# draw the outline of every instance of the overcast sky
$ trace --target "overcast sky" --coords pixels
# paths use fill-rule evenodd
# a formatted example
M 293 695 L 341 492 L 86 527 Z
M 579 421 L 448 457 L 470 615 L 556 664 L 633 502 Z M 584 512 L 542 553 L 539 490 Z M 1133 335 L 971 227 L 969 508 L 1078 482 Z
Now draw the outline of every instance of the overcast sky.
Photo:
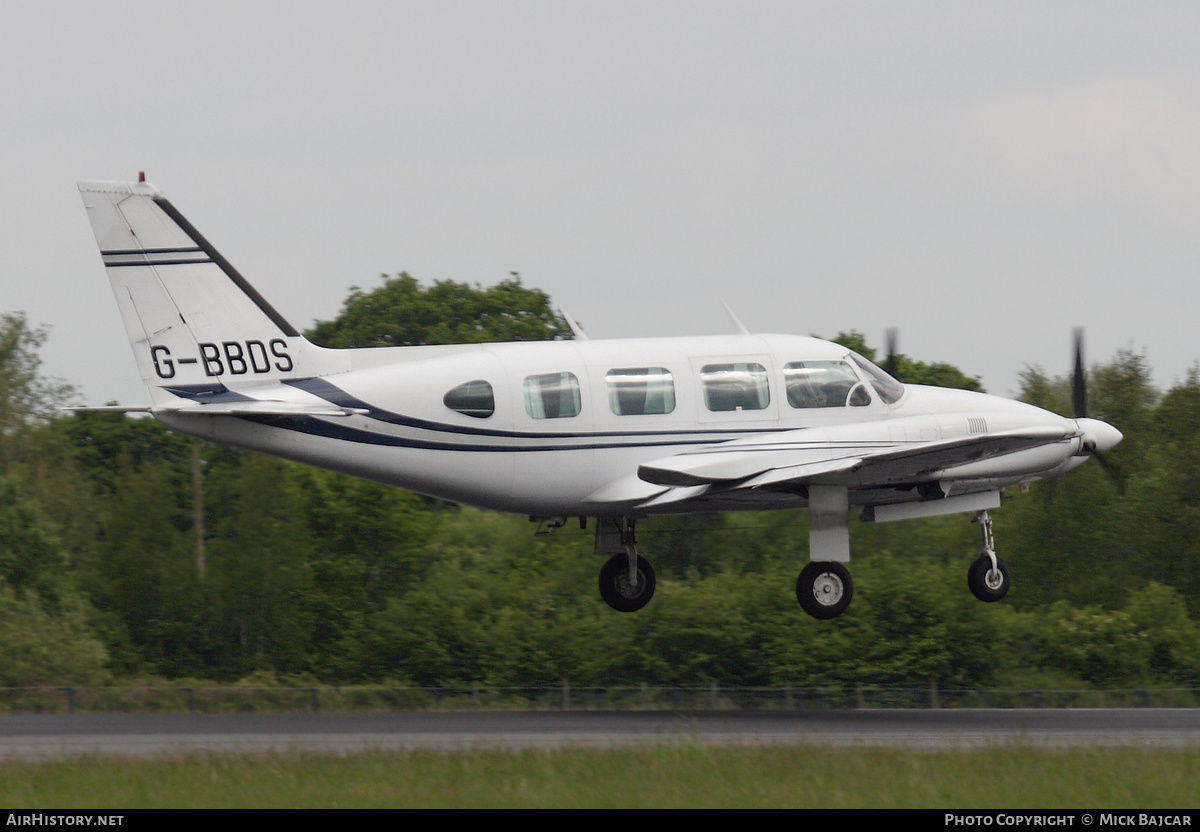
M 826 335 L 857 328 L 878 345 L 887 326 L 899 326 L 902 351 L 919 360 L 953 362 L 997 394 L 1012 395 L 1026 364 L 1067 373 L 1072 326 L 1087 326 L 1090 360 L 1108 360 L 1122 347 L 1146 354 L 1160 388 L 1180 380 L 1200 356 L 1200 9 L 1195 3 L 1014 2 L 992 3 L 516 2 L 51 2 L 6 5 L 0 37 L 0 158 L 8 204 L 0 230 L 0 311 L 19 311 L 50 330 L 43 369 L 81 387 L 87 403 L 147 403 L 78 193 L 76 179 L 134 179 L 140 169 L 298 329 L 337 315 L 350 286 L 375 287 L 382 272 L 491 285 L 515 270 L 571 312 L 593 338 L 730 332 L 722 298 L 753 331 Z

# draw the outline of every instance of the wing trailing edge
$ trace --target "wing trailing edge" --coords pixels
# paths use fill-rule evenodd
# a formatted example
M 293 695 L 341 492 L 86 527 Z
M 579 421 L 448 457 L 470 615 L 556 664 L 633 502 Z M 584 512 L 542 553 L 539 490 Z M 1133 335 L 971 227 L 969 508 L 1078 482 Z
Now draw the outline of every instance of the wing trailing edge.
M 726 490 L 800 485 L 815 482 L 861 487 L 916 481 L 949 469 L 1072 439 L 1076 434 L 1059 427 L 1040 427 L 922 442 L 832 441 L 825 431 L 795 431 L 731 443 L 724 443 L 643 464 L 638 468 L 638 476 L 648 483 L 676 488 L 720 485 Z

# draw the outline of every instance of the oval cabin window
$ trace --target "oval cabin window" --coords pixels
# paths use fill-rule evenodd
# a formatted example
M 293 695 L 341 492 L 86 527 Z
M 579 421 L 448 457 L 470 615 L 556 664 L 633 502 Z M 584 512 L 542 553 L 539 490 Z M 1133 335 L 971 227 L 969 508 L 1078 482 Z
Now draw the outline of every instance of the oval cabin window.
M 455 387 L 446 393 L 443 398 L 444 404 L 453 411 L 475 418 L 486 418 L 492 416 L 495 410 L 493 388 L 487 380 L 475 380 L 466 382 Z

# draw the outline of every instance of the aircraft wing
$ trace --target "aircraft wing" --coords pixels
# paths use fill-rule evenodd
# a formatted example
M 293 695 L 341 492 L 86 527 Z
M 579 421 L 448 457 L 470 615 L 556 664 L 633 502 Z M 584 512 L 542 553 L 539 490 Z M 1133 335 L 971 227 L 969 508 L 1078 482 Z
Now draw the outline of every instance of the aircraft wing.
M 674 489 L 695 489 L 701 485 L 724 490 L 778 487 L 813 483 L 868 487 L 917 482 L 941 470 L 977 462 L 1071 439 L 1076 434 L 1060 427 L 1033 427 L 1015 430 L 928 441 L 840 440 L 833 431 L 790 431 L 759 438 L 708 446 L 640 465 L 637 476 L 645 482 Z M 670 492 L 652 498 L 656 504 L 669 501 Z

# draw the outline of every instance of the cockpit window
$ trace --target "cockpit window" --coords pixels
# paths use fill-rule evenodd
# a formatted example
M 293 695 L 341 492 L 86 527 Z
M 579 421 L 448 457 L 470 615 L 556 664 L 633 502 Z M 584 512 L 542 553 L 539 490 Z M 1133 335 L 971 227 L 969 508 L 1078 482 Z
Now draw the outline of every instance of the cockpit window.
M 869 377 L 872 386 L 883 401 L 889 404 L 893 404 L 903 397 L 905 390 L 904 386 L 890 375 L 857 353 L 851 352 L 850 357 Z
M 707 364 L 701 368 L 701 379 L 707 410 L 715 412 L 750 410 L 763 410 L 769 405 L 770 397 L 766 369 L 760 364 L 756 363 Z
M 573 417 L 581 412 L 581 397 L 578 379 L 573 373 L 564 372 L 530 376 L 524 379 L 524 394 L 526 410 L 530 417 L 536 419 L 547 419 Z
M 493 389 L 489 382 L 485 380 L 472 380 L 459 385 L 453 388 L 444 395 L 443 400 L 446 407 L 459 413 L 476 418 L 487 418 L 494 414 L 495 407 Z
M 870 397 L 851 366 L 842 361 L 807 361 L 787 363 L 784 367 L 785 386 L 788 403 L 792 408 L 803 409 L 870 405 Z

